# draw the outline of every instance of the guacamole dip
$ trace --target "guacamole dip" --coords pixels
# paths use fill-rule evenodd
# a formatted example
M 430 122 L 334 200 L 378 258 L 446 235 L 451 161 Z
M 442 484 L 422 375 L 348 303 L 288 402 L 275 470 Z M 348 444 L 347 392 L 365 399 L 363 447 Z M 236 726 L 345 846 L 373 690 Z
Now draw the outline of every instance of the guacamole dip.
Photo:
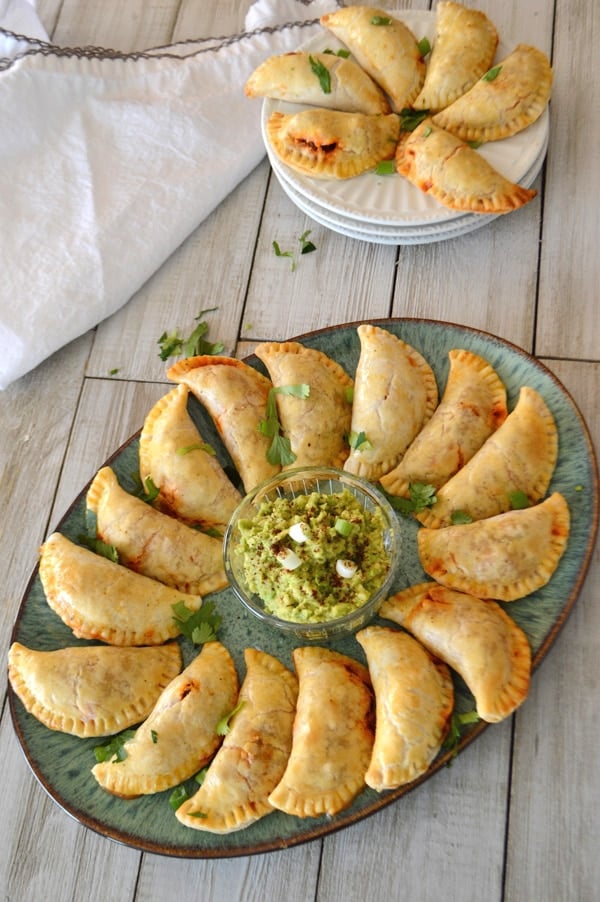
M 323 622 L 351 613 L 362 606 L 383 581 L 390 566 L 384 543 L 384 523 L 380 511 L 367 511 L 350 490 L 331 494 L 313 493 L 263 502 L 254 518 L 239 521 L 241 540 L 239 547 L 248 588 L 263 600 L 266 611 L 283 619 L 298 622 Z

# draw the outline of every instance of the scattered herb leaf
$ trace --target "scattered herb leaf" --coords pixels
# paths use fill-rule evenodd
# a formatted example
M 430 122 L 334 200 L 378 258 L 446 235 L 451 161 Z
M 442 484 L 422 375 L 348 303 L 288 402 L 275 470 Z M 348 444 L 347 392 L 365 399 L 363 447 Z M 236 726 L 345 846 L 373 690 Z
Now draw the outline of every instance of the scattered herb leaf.
M 395 173 L 395 165 L 394 160 L 383 160 L 378 162 L 377 166 L 375 171 L 377 175 L 390 175 Z
M 330 48 L 326 48 L 323 52 L 324 53 L 337 56 L 346 59 L 350 57 L 350 51 L 346 49 L 342 48 L 338 49 L 339 50 L 334 50 Z
M 128 729 L 112 737 L 107 743 L 93 747 L 97 763 L 117 761 L 117 763 L 126 760 L 127 753 L 123 745 L 136 734 L 134 729 Z
M 462 525 L 467 524 L 472 522 L 472 517 L 467 512 L 460 510 L 455 510 L 451 515 L 451 521 L 452 525 Z
M 371 19 L 371 24 L 375 26 L 388 26 L 392 24 L 392 19 L 389 17 L 378 15 L 374 15 Z
M 110 560 L 116 563 L 119 563 L 119 556 L 116 546 L 106 543 L 99 538 L 90 536 L 85 534 L 80 534 L 78 537 L 79 542 L 86 547 L 97 554 Z
M 409 498 L 394 496 L 387 493 L 385 494 L 393 508 L 403 515 L 408 516 L 420 512 L 436 503 L 437 499 L 434 486 L 429 484 L 415 482 L 409 484 Z
M 224 350 L 223 342 L 211 342 L 206 338 L 209 327 L 203 317 L 208 313 L 215 311 L 217 307 L 201 310 L 195 320 L 198 324 L 187 338 L 182 337 L 177 329 L 171 332 L 163 332 L 157 342 L 160 348 L 159 357 L 164 361 L 173 356 L 182 355 L 187 357 L 196 356 L 219 354 Z
M 181 456 L 187 455 L 189 453 L 196 450 L 201 450 L 210 455 L 215 457 L 216 453 L 215 450 L 210 444 L 201 442 L 178 448 L 176 453 Z
M 417 44 L 420 55 L 423 59 L 431 50 L 431 46 L 430 42 L 427 37 L 423 37 Z
M 502 69 L 502 65 L 498 65 L 488 70 L 482 77 L 482 80 L 490 82 L 496 79 L 500 73 Z
M 296 267 L 293 251 L 282 251 L 277 241 L 273 240 L 272 244 L 276 257 L 287 257 L 291 259 L 292 263 L 291 268 L 293 272 Z
M 306 254 L 315 251 L 316 247 L 312 241 L 308 240 L 308 236 L 311 232 L 311 230 L 307 230 L 299 237 L 299 241 L 301 245 L 301 254 Z
M 530 502 L 526 493 L 519 490 L 517 490 L 509 493 L 509 498 L 511 506 L 513 510 L 521 510 L 530 507 Z
M 226 736 L 230 731 L 230 722 L 233 717 L 244 705 L 244 701 L 242 699 L 233 709 L 218 722 L 216 729 L 217 736 Z
M 119 373 L 120 372 L 120 368 L 113 368 L 109 370 L 109 375 L 112 376 L 113 376 Z
M 201 645 L 217 638 L 217 633 L 222 621 L 221 616 L 215 613 L 215 606 L 213 602 L 205 601 L 198 611 L 189 610 L 184 601 L 180 601 L 172 606 L 174 620 L 182 635 L 186 637 L 195 645 Z
M 274 387 L 268 393 L 265 419 L 260 421 L 259 430 L 263 435 L 272 437 L 272 441 L 267 453 L 267 460 L 274 465 L 280 464 L 284 467 L 294 462 L 296 458 L 288 438 L 281 434 L 281 425 L 279 420 L 276 399 L 277 394 L 289 395 L 304 399 L 310 395 L 310 386 L 304 382 L 300 384 Z
M 454 713 L 452 716 L 449 731 L 443 744 L 443 748 L 451 752 L 451 758 L 447 765 L 450 766 L 458 751 L 458 744 L 464 727 L 469 724 L 476 723 L 480 720 L 478 712 L 474 710 L 463 713 Z
M 372 445 L 369 440 L 368 440 L 364 431 L 357 432 L 351 431 L 348 437 L 348 443 L 351 448 L 359 452 L 372 449 Z
M 147 476 L 143 483 L 138 473 L 134 473 L 133 478 L 137 487 L 136 494 L 140 499 L 149 504 L 153 503 L 159 495 L 160 490 L 153 481 L 151 476 Z
M 400 126 L 402 131 L 412 131 L 425 119 L 429 116 L 430 110 L 414 110 L 410 108 L 403 108 L 400 113 Z
M 153 744 L 156 744 L 158 740 L 158 735 L 156 731 L 152 730 L 151 731 L 151 739 Z
M 312 71 L 318 78 L 323 93 L 327 94 L 331 94 L 331 79 L 329 70 L 321 61 L 317 60 L 311 55 L 308 56 L 309 62 Z

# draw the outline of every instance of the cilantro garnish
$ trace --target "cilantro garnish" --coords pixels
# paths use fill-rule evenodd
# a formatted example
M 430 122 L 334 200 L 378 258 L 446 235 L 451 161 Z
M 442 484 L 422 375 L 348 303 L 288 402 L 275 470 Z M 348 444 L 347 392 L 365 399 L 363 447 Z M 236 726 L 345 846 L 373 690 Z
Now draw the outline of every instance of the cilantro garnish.
M 244 705 L 244 701 L 242 699 L 228 714 L 221 718 L 217 725 L 216 730 L 217 735 L 221 736 L 225 736 L 231 731 L 230 722 L 233 717 Z
M 451 521 L 452 525 L 464 525 L 472 522 L 472 517 L 466 512 L 461 510 L 457 510 L 451 513 Z
M 436 503 L 437 499 L 434 486 L 429 484 L 415 482 L 409 484 L 409 498 L 390 495 L 386 492 L 386 496 L 394 509 L 405 516 L 420 512 Z
M 128 729 L 117 735 L 112 737 L 106 744 L 100 745 L 94 747 L 94 752 L 97 762 L 113 762 L 120 763 L 126 759 L 127 755 L 124 745 L 127 741 L 133 738 L 136 730 Z
M 309 62 L 312 71 L 318 78 L 323 93 L 327 94 L 331 94 L 331 79 L 329 70 L 321 61 L 317 60 L 311 55 L 308 56 Z
M 392 19 L 389 17 L 378 15 L 374 15 L 371 19 L 371 24 L 375 26 L 388 26 L 392 24 Z
M 509 493 L 509 500 L 513 510 L 521 510 L 530 507 L 530 502 L 526 493 L 520 490 L 516 490 Z
M 153 744 L 156 744 L 158 741 L 158 735 L 156 731 L 152 730 L 151 731 L 151 739 Z
M 300 254 L 302 255 L 316 251 L 316 246 L 308 238 L 312 230 L 306 230 L 298 239 L 300 246 Z M 272 244 L 276 257 L 286 257 L 291 259 L 291 270 L 295 272 L 296 266 L 296 260 L 294 252 L 290 250 L 282 251 L 279 244 L 276 240 L 273 240 Z
M 390 175 L 395 173 L 395 164 L 393 160 L 383 160 L 378 162 L 375 171 L 376 175 Z
M 498 65 L 488 70 L 482 77 L 481 81 L 482 80 L 490 82 L 496 79 L 500 73 L 503 65 Z
M 341 48 L 335 51 L 331 48 L 327 48 L 321 52 L 331 55 L 335 55 L 344 59 L 350 58 L 350 51 L 346 49 Z
M 80 534 L 78 537 L 79 542 L 97 554 L 110 560 L 116 563 L 119 563 L 119 556 L 116 546 L 109 544 L 96 537 L 92 537 L 85 534 Z
M 402 131 L 412 131 L 425 119 L 429 116 L 430 112 L 429 110 L 414 110 L 410 108 L 403 108 L 400 113 L 400 126 Z
M 212 456 L 216 455 L 215 449 L 211 445 L 207 443 L 202 442 L 200 443 L 195 443 L 187 446 L 183 446 L 177 449 L 176 453 L 181 456 L 187 455 L 189 453 L 195 450 L 201 450 Z
M 368 439 L 364 431 L 356 432 L 352 430 L 348 436 L 348 445 L 354 450 L 359 452 L 372 449 L 372 445 Z
M 431 45 L 427 37 L 423 37 L 417 44 L 420 55 L 423 59 L 431 50 Z
M 310 395 L 310 386 L 302 382 L 302 384 L 273 387 L 268 392 L 265 419 L 259 422 L 259 431 L 264 435 L 272 438 L 271 444 L 267 452 L 267 460 L 274 465 L 280 464 L 284 466 L 291 464 L 296 460 L 296 456 L 292 450 L 289 439 L 281 434 L 281 426 L 278 415 L 276 400 L 276 394 L 288 395 L 304 399 Z
M 150 476 L 147 476 L 143 483 L 138 473 L 132 474 L 137 487 L 136 496 L 148 504 L 152 504 L 156 499 L 160 493 L 160 489 L 155 484 Z
M 206 642 L 213 641 L 217 638 L 217 633 L 222 621 L 220 615 L 214 613 L 215 605 L 211 602 L 206 602 L 196 611 L 189 609 L 183 600 L 172 605 L 174 620 L 182 635 L 186 637 L 195 645 L 201 645 Z
M 203 319 L 204 315 L 218 309 L 214 307 L 201 310 L 195 320 L 198 324 L 187 338 L 182 337 L 177 329 L 170 333 L 165 331 L 158 340 L 160 348 L 159 357 L 164 361 L 173 356 L 182 355 L 187 357 L 220 354 L 224 348 L 223 342 L 209 342 L 205 337 L 208 332 L 209 326 Z
M 448 766 L 449 766 L 458 753 L 458 744 L 464 727 L 470 724 L 477 723 L 480 719 L 477 711 L 473 710 L 465 713 L 454 713 L 451 719 L 449 731 L 443 744 L 443 748 L 451 752 L 451 757 Z

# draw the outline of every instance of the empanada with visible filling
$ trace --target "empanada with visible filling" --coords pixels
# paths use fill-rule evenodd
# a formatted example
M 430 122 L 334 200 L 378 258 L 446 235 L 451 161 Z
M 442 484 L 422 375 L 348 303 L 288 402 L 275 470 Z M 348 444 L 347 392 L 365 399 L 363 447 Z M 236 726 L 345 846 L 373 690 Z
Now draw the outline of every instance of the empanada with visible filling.
M 101 540 L 117 549 L 119 562 L 144 575 L 185 592 L 202 595 L 224 588 L 227 584 L 223 563 L 223 540 L 191 528 L 174 518 L 162 513 L 140 499 L 130 494 L 121 487 L 113 470 L 105 466 L 96 475 L 89 487 L 86 498 L 87 508 L 96 515 L 96 533 Z
M 542 587 L 550 580 L 567 546 L 570 528 L 569 508 L 563 496 L 556 491 L 544 501 L 528 508 L 509 511 L 481 521 L 437 529 L 421 528 L 416 535 L 419 558 L 426 573 L 441 584 L 483 598 L 490 598 L 508 602 L 521 598 Z
M 289 439 L 292 453 L 296 456 L 291 467 L 312 466 L 328 466 L 341 467 L 349 452 L 346 440 L 351 420 L 351 402 L 348 394 L 353 384 L 352 380 L 338 363 L 321 351 L 307 347 L 297 342 L 269 342 L 260 344 L 255 349 L 256 356 L 263 361 L 269 372 L 274 386 L 309 385 L 309 394 L 306 398 L 280 393 L 276 395 L 278 413 L 283 432 Z
M 217 732 L 217 725 L 232 712 L 235 706 L 238 692 L 238 678 L 232 658 L 226 648 L 219 642 L 204 643 L 200 653 L 163 691 L 149 716 L 138 728 L 133 738 L 124 743 L 125 759 L 100 762 L 92 768 L 92 773 L 102 788 L 114 795 L 128 799 L 169 789 L 196 774 L 212 757 L 223 739 Z
M 394 468 L 414 438 L 433 413 L 438 401 L 437 384 L 431 367 L 419 352 L 391 332 L 370 324 L 362 324 L 357 328 L 361 349 L 356 373 L 352 408 L 351 431 L 354 436 L 364 435 L 364 448 L 355 442 L 344 465 L 345 470 L 362 477 L 374 480 Z
M 498 41 L 498 34 L 494 25 L 483 12 L 449 0 L 440 0 L 436 8 L 435 36 L 423 86 L 412 107 L 433 112 L 443 109 L 467 92 L 488 70 L 493 61 Z
M 251 75 L 244 86 L 246 95 L 252 97 L 268 97 L 295 103 L 306 104 L 348 112 L 360 112 L 368 115 L 387 114 L 392 111 L 383 91 L 357 63 L 333 53 L 312 53 L 297 51 L 267 58 Z
M 201 596 L 182 592 L 131 570 L 72 542 L 56 531 L 45 541 L 40 550 L 39 574 L 48 604 L 77 637 L 101 641 L 120 646 L 159 645 L 178 635 L 179 631 L 173 617 L 173 605 L 183 601 L 190 610 L 196 611 L 203 605 Z
M 446 108 L 433 117 L 434 123 L 465 141 L 489 142 L 506 138 L 519 132 L 537 120 L 544 110 L 550 98 L 553 76 L 549 60 L 545 54 L 532 46 L 519 44 L 514 51 L 474 84 L 472 88 Z
M 188 389 L 186 385 L 178 385 L 157 402 L 146 417 L 140 437 L 139 448 L 140 477 L 145 486 L 148 476 L 160 491 L 155 503 L 158 508 L 193 525 L 224 529 L 233 511 L 241 499 L 241 495 L 226 475 L 215 455 L 205 444 L 187 409 Z
M 463 212 L 503 214 L 516 209 L 533 199 L 537 192 L 507 180 L 474 149 L 451 133 L 435 125 L 431 118 L 427 118 L 411 132 L 403 133 L 398 144 L 396 154 L 396 170 L 423 192 L 430 195 L 449 209 Z
M 424 82 L 426 67 L 414 35 L 405 24 L 385 11 L 367 6 L 350 6 L 322 15 L 320 22 L 348 47 L 359 64 L 383 89 L 390 98 L 393 109 L 398 112 L 412 104 Z
M 380 610 L 380 615 L 401 625 L 411 633 L 433 654 L 445 662 L 462 677 L 474 697 L 479 717 L 487 722 L 498 722 L 509 716 L 526 698 L 529 690 L 531 667 L 531 650 L 526 635 L 499 604 L 430 583 L 424 582 L 402 591 L 385 601 Z
M 267 800 L 283 774 L 292 747 L 292 731 L 298 691 L 297 677 L 275 658 L 267 653 L 249 647 L 244 652 L 247 670 L 239 695 L 237 710 L 230 722 L 230 729 L 210 766 L 199 790 L 176 810 L 176 817 L 187 827 L 217 833 L 227 833 L 242 829 L 274 810 Z
M 429 420 L 411 443 L 399 464 L 381 478 L 382 487 L 392 495 L 408 496 L 410 483 L 419 482 L 439 488 L 470 460 L 488 437 L 503 423 L 507 416 L 506 390 L 498 375 L 487 361 L 470 351 L 462 349 L 451 349 L 448 354 L 450 367 L 445 389 L 440 403 Z
M 510 510 L 512 492 L 524 492 L 531 503 L 536 502 L 546 494 L 556 463 L 558 452 L 558 433 L 554 417 L 540 394 L 532 387 L 522 386 L 516 405 L 499 428 L 491 434 L 475 454 L 436 494 L 437 500 L 435 504 L 417 515 L 420 522 L 429 527 L 450 526 L 456 512 L 468 515 L 472 520 L 478 520 Z
M 272 385 L 269 379 L 252 367 L 234 358 L 205 355 L 180 360 L 168 369 L 167 377 L 173 381 L 186 385 L 206 409 L 212 418 L 221 438 L 231 457 L 247 492 L 279 471 L 280 467 L 268 461 L 267 454 L 271 440 L 260 432 L 259 423 L 265 419 L 268 396 Z
M 177 643 L 151 647 L 118 648 L 111 646 L 77 646 L 48 651 L 30 649 L 15 641 L 9 649 L 8 672 L 11 686 L 29 713 L 51 730 L 67 733 L 81 738 L 107 736 L 133 726 L 147 717 L 162 691 L 181 669 L 181 653 Z
M 293 731 L 292 749 L 283 777 L 269 797 L 270 805 L 287 813 L 300 817 L 313 817 L 323 814 L 334 815 L 348 805 L 364 786 L 364 776 L 370 761 L 374 737 L 373 697 L 368 671 L 363 665 L 347 656 L 333 650 L 316 646 L 294 648 L 293 658 L 299 681 L 299 693 Z
M 364 779 L 367 785 L 379 792 L 396 788 L 416 779 L 425 772 L 438 753 L 447 732 L 454 704 L 454 692 L 452 680 L 445 664 L 433 660 L 428 651 L 407 633 L 378 626 L 370 626 L 356 633 L 356 638 L 365 651 L 376 702 L 376 725 L 375 740 L 370 763 Z
M 278 111 L 273 111 L 266 124 L 266 132 L 273 151 L 282 162 L 299 173 L 316 178 L 335 179 L 351 178 L 376 167 L 379 162 L 393 159 L 400 133 L 400 120 L 396 114 L 370 116 L 360 113 L 343 112 L 321 108 L 312 108 L 289 114 Z

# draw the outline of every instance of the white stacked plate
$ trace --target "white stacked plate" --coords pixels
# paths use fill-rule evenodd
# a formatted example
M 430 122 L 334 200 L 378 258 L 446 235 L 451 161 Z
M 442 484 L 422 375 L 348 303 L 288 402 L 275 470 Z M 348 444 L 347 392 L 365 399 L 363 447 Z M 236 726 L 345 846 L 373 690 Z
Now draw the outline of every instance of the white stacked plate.
M 429 195 L 422 192 L 399 174 L 379 175 L 373 171 L 348 179 L 318 179 L 300 174 L 280 161 L 270 144 L 266 131 L 266 122 L 276 109 L 288 114 L 302 109 L 299 105 L 266 98 L 262 111 L 262 133 L 271 166 L 282 188 L 295 205 L 319 224 L 352 238 L 383 244 L 419 244 L 439 241 L 465 234 L 483 226 L 497 217 L 493 214 L 461 213 L 447 209 Z M 547 150 L 549 129 L 549 113 L 547 107 L 541 117 L 525 130 L 509 138 L 483 145 L 477 151 L 508 179 L 527 187 L 533 183 L 543 164 Z M 435 29 L 435 12 L 397 9 L 393 14 L 411 29 L 417 40 L 427 37 L 432 43 Z M 321 33 L 300 48 L 315 53 L 327 49 L 336 50 L 343 45 L 324 29 Z M 500 38 L 495 62 L 508 55 L 516 45 Z

